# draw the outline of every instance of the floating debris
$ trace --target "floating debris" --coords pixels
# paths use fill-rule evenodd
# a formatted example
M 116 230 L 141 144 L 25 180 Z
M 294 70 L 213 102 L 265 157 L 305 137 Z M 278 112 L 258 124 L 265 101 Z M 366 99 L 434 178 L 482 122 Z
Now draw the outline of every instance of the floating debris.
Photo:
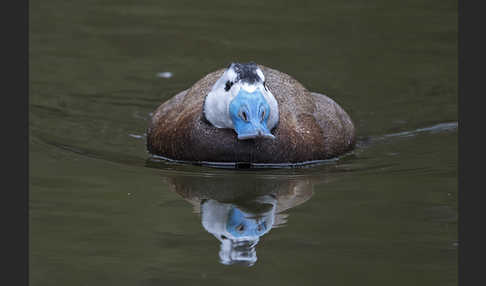
M 157 77 L 164 78 L 171 78 L 173 75 L 173 73 L 169 72 L 159 72 L 161 73 L 157 73 Z

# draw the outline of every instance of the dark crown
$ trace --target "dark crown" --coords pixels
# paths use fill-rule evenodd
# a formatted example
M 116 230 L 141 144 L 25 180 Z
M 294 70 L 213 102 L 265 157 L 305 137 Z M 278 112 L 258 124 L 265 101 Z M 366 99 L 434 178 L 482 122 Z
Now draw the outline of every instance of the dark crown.
M 245 82 L 252 84 L 261 81 L 260 77 L 258 76 L 257 71 L 258 67 L 256 63 L 252 62 L 246 63 L 240 63 L 234 62 L 230 64 L 228 68 L 233 68 L 237 75 L 237 77 L 236 81 L 240 81 Z

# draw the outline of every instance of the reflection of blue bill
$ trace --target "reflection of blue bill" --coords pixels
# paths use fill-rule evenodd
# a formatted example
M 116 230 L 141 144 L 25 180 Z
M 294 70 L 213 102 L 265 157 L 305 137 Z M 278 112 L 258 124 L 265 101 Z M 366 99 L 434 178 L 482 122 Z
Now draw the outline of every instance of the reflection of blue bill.
M 237 238 L 240 237 L 258 237 L 262 235 L 266 232 L 267 228 L 266 221 L 262 218 L 257 218 L 248 214 L 233 206 L 232 207 L 228 215 L 226 227 L 227 232 Z

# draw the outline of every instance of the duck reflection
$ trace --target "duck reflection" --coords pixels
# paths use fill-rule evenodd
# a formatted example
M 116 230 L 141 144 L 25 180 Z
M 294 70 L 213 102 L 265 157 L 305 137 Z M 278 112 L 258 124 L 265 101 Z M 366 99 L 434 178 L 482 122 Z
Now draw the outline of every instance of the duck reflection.
M 313 193 L 313 185 L 316 180 L 310 177 L 300 176 L 289 177 L 285 176 L 256 176 L 252 174 L 239 173 L 229 175 L 201 174 L 197 175 L 191 174 L 178 174 L 166 176 L 170 189 L 180 195 L 194 206 L 194 212 L 201 214 L 201 221 L 203 228 L 221 242 L 219 254 L 220 262 L 227 265 L 240 264 L 251 266 L 257 261 L 256 247 L 261 237 L 268 233 L 272 228 L 283 226 L 287 221 L 287 215 L 284 211 L 297 206 L 310 199 Z
M 270 195 L 255 198 L 255 201 L 244 206 L 239 204 L 223 203 L 210 199 L 203 201 L 201 205 L 201 210 L 202 224 L 204 228 L 218 239 L 221 243 L 219 255 L 220 260 L 223 264 L 244 263 L 249 265 L 253 265 L 257 259 L 255 247 L 258 242 L 260 237 L 267 233 L 273 226 L 275 218 L 275 212 L 276 198 Z

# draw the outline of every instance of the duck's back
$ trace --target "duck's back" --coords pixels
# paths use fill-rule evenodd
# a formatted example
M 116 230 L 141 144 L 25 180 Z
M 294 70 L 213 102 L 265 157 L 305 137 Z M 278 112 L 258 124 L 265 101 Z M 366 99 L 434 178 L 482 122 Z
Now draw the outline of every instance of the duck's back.
M 190 88 L 178 94 L 157 108 L 147 129 L 147 147 L 150 153 L 174 160 L 197 162 L 225 162 L 283 164 L 294 164 L 327 159 L 341 155 L 354 147 L 355 141 L 355 131 L 354 126 L 349 116 L 338 104 L 328 97 L 321 94 L 310 92 L 289 75 L 267 67 L 260 66 L 266 78 L 266 85 L 275 97 L 279 106 L 279 122 L 272 132 L 275 136 L 274 140 L 266 139 L 238 140 L 235 131 L 231 129 L 220 129 L 211 125 L 203 116 L 203 105 L 205 97 L 219 77 L 223 74 L 224 70 L 219 70 L 209 74 L 197 82 Z

